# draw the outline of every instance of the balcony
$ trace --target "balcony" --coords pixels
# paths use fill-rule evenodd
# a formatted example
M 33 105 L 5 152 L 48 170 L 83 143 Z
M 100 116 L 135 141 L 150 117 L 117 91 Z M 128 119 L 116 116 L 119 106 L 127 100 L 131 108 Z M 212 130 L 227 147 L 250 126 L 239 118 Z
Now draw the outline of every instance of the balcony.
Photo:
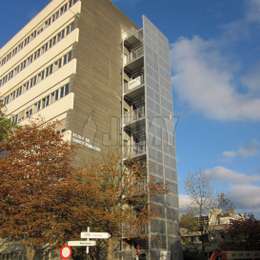
M 144 100 L 145 93 L 144 95 L 145 90 L 144 85 L 144 76 L 142 75 L 135 78 L 130 81 L 125 83 L 124 88 L 124 97 L 125 101 L 129 104 L 132 104 L 137 100 L 143 97 Z
M 143 31 L 141 30 L 139 31 L 127 38 L 124 42 L 125 47 L 129 49 L 131 49 L 136 48 L 136 47 L 141 45 L 143 41 Z
M 124 116 L 124 122 L 125 124 L 129 124 L 133 122 L 144 118 L 145 116 L 145 107 L 143 106 L 141 107 L 140 107 L 136 109 L 129 113 L 126 113 Z
M 124 62 L 125 68 L 125 72 L 129 75 L 133 75 L 131 74 L 138 72 L 136 71 L 141 71 L 144 65 L 144 50 L 143 46 L 133 50 L 132 50 L 126 58 Z
M 148 245 L 146 243 L 147 239 L 148 227 L 142 223 L 139 224 L 141 225 L 132 225 L 127 223 L 123 223 L 122 228 L 123 238 L 126 239 L 133 239 L 136 241 L 137 238 L 139 240 L 139 244 L 143 244 L 142 248 L 145 249 L 149 248 L 148 247 Z M 141 239 L 144 239 L 142 242 Z
M 143 46 L 141 47 L 140 47 L 130 52 L 129 57 L 128 55 L 127 63 L 133 62 L 134 61 L 138 59 L 144 55 L 144 50 Z
M 145 155 L 146 151 L 146 143 L 145 141 L 141 141 L 139 142 L 124 146 L 124 158 L 131 158 L 139 156 Z
M 144 53 L 144 48 L 142 47 L 144 46 L 140 47 L 131 51 L 129 55 L 128 55 L 126 60 L 126 64 L 128 64 L 142 57 L 143 57 Z
M 125 93 L 132 91 L 136 89 L 144 84 L 144 77 L 145 76 L 141 75 L 137 77 L 124 84 L 124 87 Z

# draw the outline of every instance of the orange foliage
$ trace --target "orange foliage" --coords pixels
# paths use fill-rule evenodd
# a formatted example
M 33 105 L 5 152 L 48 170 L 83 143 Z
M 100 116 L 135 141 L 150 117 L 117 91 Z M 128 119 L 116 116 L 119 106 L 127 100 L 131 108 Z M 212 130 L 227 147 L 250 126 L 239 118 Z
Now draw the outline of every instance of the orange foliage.
M 55 131 L 55 125 L 49 125 L 41 129 L 37 125 L 33 124 L 15 130 L 5 142 L 0 143 L 0 172 L 1 176 L 0 189 L 0 237 L 24 242 L 35 247 L 41 246 L 47 243 L 54 245 L 73 239 L 78 239 L 80 232 L 90 226 L 92 230 L 109 232 L 115 237 L 121 237 L 121 226 L 128 226 L 126 237 L 131 238 L 141 233 L 143 228 L 154 213 L 148 212 L 147 193 L 148 187 L 151 194 L 159 194 L 165 192 L 161 184 L 148 183 L 140 165 L 130 165 L 126 168 L 122 166 L 117 156 L 112 155 L 103 160 L 95 162 L 83 169 L 75 169 L 72 165 L 72 160 L 75 152 L 70 145 L 62 140 L 62 136 Z

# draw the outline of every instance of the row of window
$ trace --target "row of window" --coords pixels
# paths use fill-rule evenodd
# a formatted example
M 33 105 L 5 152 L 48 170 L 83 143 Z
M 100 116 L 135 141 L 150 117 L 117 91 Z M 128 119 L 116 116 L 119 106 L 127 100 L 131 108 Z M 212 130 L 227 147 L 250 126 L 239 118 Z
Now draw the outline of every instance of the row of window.
M 1 79 L 0 80 L 0 87 L 2 86 L 22 71 L 34 61 L 36 60 L 45 53 L 46 53 L 48 49 L 52 48 L 54 46 L 75 29 L 75 22 L 72 22 L 72 23 L 62 30 L 47 42 L 39 48 L 22 62 L 7 74 Z
M 54 91 L 50 94 L 46 96 L 29 107 L 17 114 L 12 117 L 12 122 L 15 124 L 19 123 L 23 120 L 29 118 L 31 118 L 32 115 L 39 112 L 40 110 L 44 109 L 50 105 L 56 102 L 62 98 L 66 96 L 70 93 L 70 86 L 71 85 L 67 84 L 66 85 Z
M 43 80 L 52 74 L 63 66 L 70 62 L 73 57 L 73 55 L 72 50 L 71 50 L 63 56 L 58 59 L 50 65 L 28 80 L 8 95 L 4 97 L 4 105 L 6 105 L 13 101 L 13 100 L 17 98 Z
M 2 59 L 0 61 L 0 66 L 2 66 L 7 62 L 13 57 L 26 46 L 42 32 L 48 27 L 61 16 L 79 0 L 70 0 L 65 4 L 50 17 L 47 19 L 36 29 L 28 36 L 24 39 L 13 49 Z

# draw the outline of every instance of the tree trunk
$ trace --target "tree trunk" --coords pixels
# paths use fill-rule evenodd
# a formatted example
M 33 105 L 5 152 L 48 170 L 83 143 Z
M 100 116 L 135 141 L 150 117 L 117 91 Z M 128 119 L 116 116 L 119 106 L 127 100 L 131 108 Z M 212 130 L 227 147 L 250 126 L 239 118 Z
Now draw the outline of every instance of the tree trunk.
M 113 260 L 113 242 L 111 238 L 110 240 L 109 238 L 108 242 L 107 246 L 108 244 L 107 253 L 107 260 Z
M 202 251 L 203 255 L 205 255 L 205 240 L 204 242 L 205 236 L 204 238 L 205 233 L 203 220 L 203 216 L 202 201 L 199 208 L 200 227 L 201 235 Z
M 35 254 L 36 254 L 36 250 L 32 247 L 26 246 L 26 256 L 27 260 L 34 260 Z

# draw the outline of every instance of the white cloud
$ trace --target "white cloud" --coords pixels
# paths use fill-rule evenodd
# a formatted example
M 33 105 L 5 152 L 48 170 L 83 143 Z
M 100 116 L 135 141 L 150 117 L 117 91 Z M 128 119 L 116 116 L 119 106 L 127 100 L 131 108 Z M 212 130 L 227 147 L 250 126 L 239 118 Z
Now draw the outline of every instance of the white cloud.
M 252 213 L 259 217 L 260 209 L 260 175 L 250 175 L 243 173 L 238 172 L 221 166 L 205 170 L 205 174 L 211 177 L 213 182 L 215 181 L 220 182 L 220 185 L 217 185 L 218 188 L 224 186 L 226 190 L 226 196 L 231 200 L 235 207 L 237 211 L 241 212 Z M 223 190 L 217 191 L 222 192 Z
M 223 33 L 216 38 L 206 40 L 199 36 L 195 36 L 191 38 L 179 38 L 172 46 L 173 76 L 173 82 L 179 97 L 193 109 L 201 113 L 210 118 L 221 120 L 249 120 L 260 121 L 260 97 L 254 94 L 260 93 L 260 64 L 256 64 L 256 66 L 250 69 L 243 75 L 238 65 L 240 61 L 231 60 L 233 47 L 233 43 L 239 41 L 243 44 L 245 40 L 252 41 L 255 32 L 260 24 L 260 0 L 245 0 L 245 6 L 246 6 L 244 15 L 239 19 L 233 21 L 227 24 L 223 25 Z M 248 90 L 246 93 L 241 92 L 241 86 Z M 251 28 L 257 28 L 255 31 Z
M 189 195 L 184 194 L 180 194 L 179 197 L 179 205 L 180 209 L 184 210 L 185 209 L 191 208 L 193 204 L 192 200 Z
M 260 0 L 244 0 L 245 6 L 245 11 L 244 15 L 240 18 L 232 21 L 229 23 L 225 24 L 221 26 L 224 30 L 221 40 L 222 41 L 226 43 L 228 43 L 228 41 L 240 41 L 246 39 L 250 39 L 252 35 L 252 26 L 258 26 L 259 23 L 260 25 Z
M 193 108 L 211 118 L 225 120 L 260 120 L 260 98 L 253 98 L 239 92 L 235 83 L 235 69 L 228 60 L 221 52 L 214 41 L 207 41 L 197 36 L 191 39 L 181 38 L 173 45 L 172 54 L 174 73 L 173 81 L 176 90 L 180 97 Z
M 225 187 L 225 191 L 226 197 L 230 199 L 234 205 L 237 211 L 247 213 L 252 213 L 256 215 L 256 216 L 260 216 L 260 175 L 253 176 L 242 173 L 220 166 L 203 171 L 205 174 L 210 177 L 213 182 L 218 182 L 218 185 L 215 185 L 217 189 L 216 193 L 224 192 L 222 187 Z M 188 209 L 193 208 L 193 204 L 192 200 L 189 195 L 185 194 L 180 194 L 179 197 L 180 210 L 185 211 Z
M 258 153 L 260 146 L 260 144 L 254 141 L 255 142 L 253 142 L 249 144 L 244 147 L 239 148 L 238 150 L 224 151 L 222 155 L 226 158 L 233 158 L 240 157 L 244 158 L 254 156 Z
M 234 203 L 238 209 L 243 210 L 247 212 L 252 212 L 256 210 L 260 211 L 260 186 L 252 185 L 235 185 L 230 189 L 229 196 Z
M 248 8 L 246 16 L 247 21 L 251 23 L 259 23 L 260 21 L 260 0 L 248 0 L 247 2 Z
M 260 175 L 249 175 L 232 170 L 226 168 L 221 166 L 217 166 L 219 167 L 213 167 L 215 168 L 205 170 L 205 174 L 209 176 L 213 181 L 219 181 L 225 183 L 226 187 L 227 185 L 244 184 L 249 184 L 253 183 L 260 182 Z

